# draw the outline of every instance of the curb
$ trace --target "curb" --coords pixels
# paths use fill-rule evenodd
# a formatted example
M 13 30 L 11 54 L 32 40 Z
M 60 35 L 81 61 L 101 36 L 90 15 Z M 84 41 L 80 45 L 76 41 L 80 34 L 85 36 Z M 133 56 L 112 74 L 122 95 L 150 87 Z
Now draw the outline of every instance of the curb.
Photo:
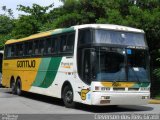
M 11 92 L 11 89 L 9 88 L 0 88 L 0 92 Z
M 149 104 L 160 104 L 160 100 L 154 99 L 150 99 L 149 102 Z

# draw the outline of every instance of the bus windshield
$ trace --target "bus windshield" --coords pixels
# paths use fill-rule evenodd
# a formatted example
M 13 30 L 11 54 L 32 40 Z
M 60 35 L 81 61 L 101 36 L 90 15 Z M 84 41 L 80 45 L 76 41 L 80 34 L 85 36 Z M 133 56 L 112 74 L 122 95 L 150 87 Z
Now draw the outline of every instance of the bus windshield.
M 149 82 L 149 67 L 147 54 L 146 50 L 130 49 L 123 48 L 103 47 L 97 47 L 93 48 L 89 48 L 83 49 L 81 55 L 83 56 L 78 60 L 81 61 L 81 65 L 79 67 L 79 73 L 82 79 L 88 83 L 91 83 L 91 81 L 108 81 L 112 82 L 117 81 L 121 81 L 126 82 L 124 81 L 137 82 Z
M 98 63 L 94 66 L 96 71 L 95 73 L 94 71 L 95 75 L 95 80 L 98 81 L 126 81 L 125 63 L 125 54 L 123 53 L 123 49 L 107 48 L 106 49 L 103 47 L 99 47 L 101 48 L 96 49 L 94 58 L 96 62 L 94 63 Z
M 148 53 L 144 50 L 131 49 L 127 49 L 127 65 L 128 77 L 128 81 L 134 81 L 136 80 L 140 82 L 148 82 L 149 80 L 149 60 Z
M 145 41 L 144 33 L 140 33 L 123 31 L 119 31 L 104 29 L 94 29 L 89 28 L 85 29 L 80 29 L 79 31 L 78 42 L 78 59 L 77 57 L 78 65 L 78 69 L 79 75 L 84 82 L 89 83 L 91 83 L 91 81 L 122 81 L 143 82 L 149 82 L 149 56 L 147 50 L 147 45 Z

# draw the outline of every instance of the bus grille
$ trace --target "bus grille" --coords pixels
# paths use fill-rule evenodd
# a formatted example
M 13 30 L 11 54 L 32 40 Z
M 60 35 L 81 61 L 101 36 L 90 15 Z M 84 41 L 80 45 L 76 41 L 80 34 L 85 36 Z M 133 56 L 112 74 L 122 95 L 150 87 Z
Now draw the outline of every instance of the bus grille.
M 128 91 L 139 91 L 139 88 L 128 88 Z
M 125 91 L 125 88 L 113 88 L 114 91 Z

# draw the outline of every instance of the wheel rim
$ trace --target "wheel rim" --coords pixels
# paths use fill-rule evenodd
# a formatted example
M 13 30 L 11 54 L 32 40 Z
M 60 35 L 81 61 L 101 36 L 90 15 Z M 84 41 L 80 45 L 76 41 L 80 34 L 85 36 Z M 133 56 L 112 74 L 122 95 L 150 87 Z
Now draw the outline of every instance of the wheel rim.
M 73 99 L 73 93 L 70 89 L 69 91 L 67 91 L 65 95 L 65 99 L 67 103 L 72 103 Z

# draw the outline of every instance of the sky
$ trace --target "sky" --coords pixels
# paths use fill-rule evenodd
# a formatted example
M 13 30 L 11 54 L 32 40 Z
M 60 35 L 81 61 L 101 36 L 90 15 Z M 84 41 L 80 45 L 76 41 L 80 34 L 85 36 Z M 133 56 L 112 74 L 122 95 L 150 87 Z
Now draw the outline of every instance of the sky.
M 14 14 L 14 17 L 17 18 L 18 18 L 19 14 L 24 14 L 23 12 L 19 12 L 17 9 L 16 11 L 17 5 L 21 5 L 19 4 L 26 6 L 32 6 L 33 2 L 34 3 L 38 4 L 42 6 L 47 6 L 53 3 L 54 3 L 54 7 L 57 7 L 62 5 L 62 2 L 59 2 L 59 0 L 0 0 L 0 14 L 4 14 L 4 13 L 1 8 L 3 7 L 1 6 L 6 6 L 8 10 L 9 9 L 12 9 Z

